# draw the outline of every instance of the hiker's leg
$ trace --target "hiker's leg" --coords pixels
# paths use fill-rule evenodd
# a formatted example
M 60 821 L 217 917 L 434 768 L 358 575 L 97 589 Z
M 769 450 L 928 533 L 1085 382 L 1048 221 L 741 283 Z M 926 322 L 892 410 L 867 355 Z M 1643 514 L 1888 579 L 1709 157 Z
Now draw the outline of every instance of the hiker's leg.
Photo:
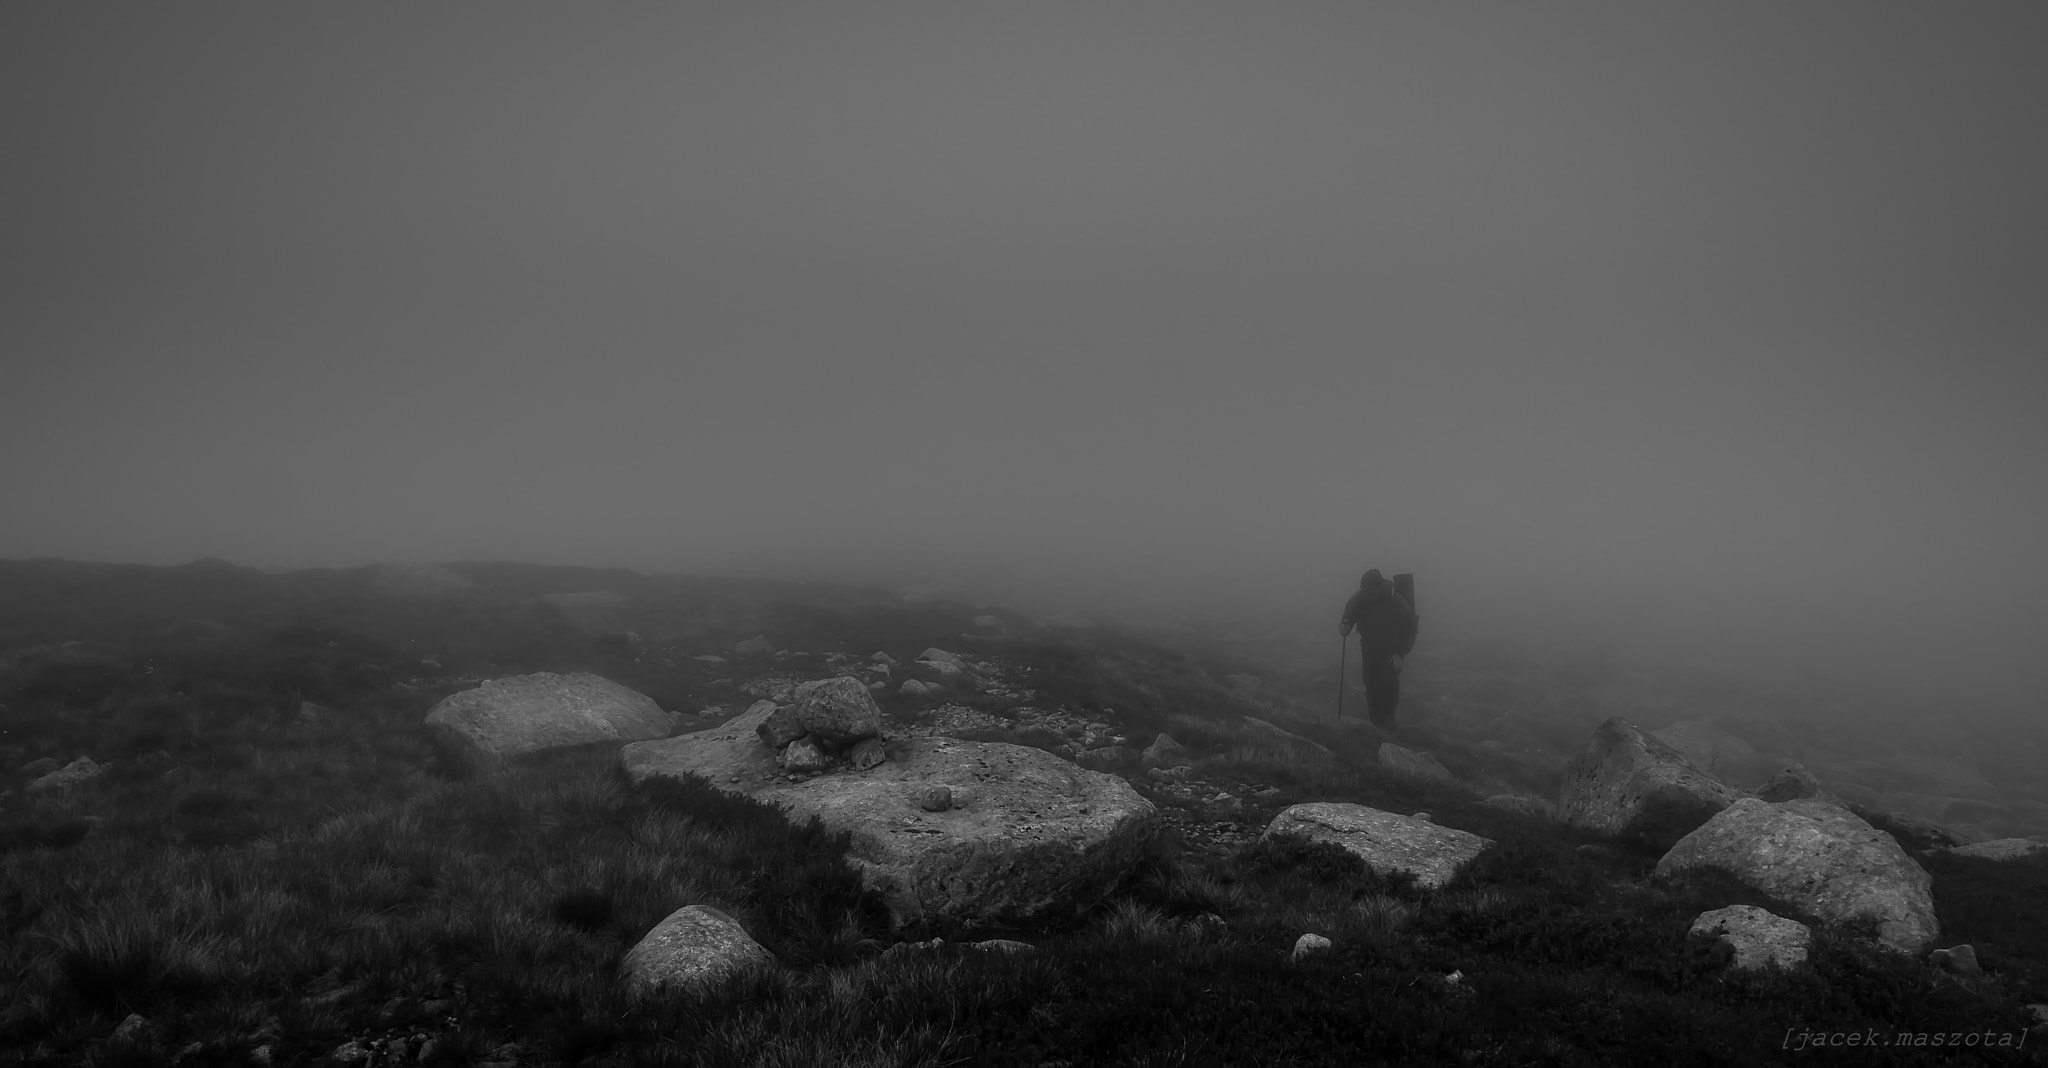
M 1390 674 L 1387 658 L 1383 655 L 1372 655 L 1367 657 L 1366 682 L 1368 717 L 1374 725 L 1387 726 L 1392 720 L 1392 707 L 1387 698 L 1387 681 Z

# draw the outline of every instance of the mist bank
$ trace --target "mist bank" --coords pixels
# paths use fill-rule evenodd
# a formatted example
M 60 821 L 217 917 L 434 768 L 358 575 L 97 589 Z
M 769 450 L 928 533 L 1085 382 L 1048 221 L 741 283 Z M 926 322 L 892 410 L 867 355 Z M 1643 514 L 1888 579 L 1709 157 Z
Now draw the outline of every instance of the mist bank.
M 1619 669 L 1672 670 L 1718 679 L 1750 691 L 1867 705 L 1875 716 L 1983 721 L 2018 716 L 2042 718 L 2048 673 L 2034 652 L 2048 641 L 2041 621 L 1960 604 L 1923 580 L 1829 595 L 1736 577 L 1721 585 L 1692 589 L 1622 583 L 1601 587 L 1568 572 L 1504 567 L 1499 562 L 1416 559 L 1392 555 L 1344 560 L 1226 559 L 1197 571 L 1117 558 L 1041 562 L 1016 555 L 977 562 L 971 556 L 750 561 L 743 571 L 759 576 L 868 583 L 906 594 L 1039 613 L 1074 611 L 1108 620 L 1193 625 L 1213 630 L 1308 637 L 1328 631 L 1335 657 L 1335 623 L 1365 567 L 1416 573 L 1424 650 L 1433 644 L 1537 660 L 1607 663 Z

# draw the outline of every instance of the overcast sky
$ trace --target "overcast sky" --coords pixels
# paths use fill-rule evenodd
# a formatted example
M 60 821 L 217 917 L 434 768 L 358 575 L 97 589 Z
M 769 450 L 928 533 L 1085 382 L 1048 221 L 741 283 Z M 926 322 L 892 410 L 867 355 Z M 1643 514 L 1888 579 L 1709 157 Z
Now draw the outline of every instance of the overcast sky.
M 1365 566 L 1419 573 L 1427 626 L 1652 638 L 1722 657 L 1781 655 L 1956 695 L 2020 697 L 2039 710 L 2048 649 L 2048 9 L 2034 3 L 1886 4 L 1064 4 L 144 5 L 12 3 L 0 10 L 0 480 L 0 554 L 173 564 L 206 554 L 266 566 L 489 558 L 735 572 L 964 571 L 1065 590 L 1173 589 L 1198 599 L 1258 595 L 1332 618 Z

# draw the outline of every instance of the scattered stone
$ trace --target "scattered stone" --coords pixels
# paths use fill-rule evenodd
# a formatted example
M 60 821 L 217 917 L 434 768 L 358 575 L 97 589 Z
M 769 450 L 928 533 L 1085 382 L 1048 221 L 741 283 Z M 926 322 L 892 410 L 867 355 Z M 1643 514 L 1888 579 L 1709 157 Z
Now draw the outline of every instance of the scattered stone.
M 1833 922 L 1875 921 L 1880 943 L 1913 955 L 1924 951 L 1939 931 L 1931 897 L 1931 878 L 1892 838 L 1841 807 L 1812 798 L 1776 803 L 1743 797 L 1676 843 L 1655 867 L 1659 876 L 1699 865 L 1724 869 L 1746 884 L 1811 915 Z
M 878 651 L 871 654 L 868 659 L 871 661 L 892 666 L 898 662 L 895 659 L 884 652 Z
M 778 651 L 777 647 L 762 635 L 757 636 L 736 643 L 733 648 L 734 654 L 742 657 L 753 656 L 765 656 L 772 655 Z
M 823 751 L 812 736 L 807 735 L 788 744 L 781 752 L 779 764 L 786 771 L 798 774 L 823 771 L 831 766 L 832 757 Z
M 881 712 L 872 695 L 858 679 L 848 676 L 807 682 L 794 688 L 792 708 L 798 721 L 809 735 L 826 745 L 845 746 L 881 734 Z
M 1265 720 L 1245 715 L 1243 722 L 1248 734 L 1258 741 L 1266 744 L 1311 751 L 1326 756 L 1334 756 L 1334 752 L 1322 744 L 1279 727 Z
M 1947 949 L 1935 949 L 1930 953 L 1929 960 L 1931 964 L 1942 970 L 1961 975 L 1982 975 L 1982 969 L 1973 946 L 1969 944 L 1961 944 Z
M 106 766 L 95 763 L 89 755 L 80 757 L 61 768 L 47 773 L 29 783 L 24 792 L 31 793 L 67 788 L 87 782 L 103 773 Z
M 937 813 L 946 811 L 952 807 L 952 790 L 945 784 L 933 784 L 924 788 L 919 795 L 919 805 L 923 811 Z
M 1266 836 L 1289 834 L 1337 844 L 1360 857 L 1375 870 L 1412 872 L 1421 886 L 1433 888 L 1445 884 L 1461 866 L 1491 844 L 1491 840 L 1466 832 L 1355 804 L 1318 802 L 1294 805 L 1279 813 L 1265 831 Z
M 112 1041 L 137 1045 L 150 1045 L 156 1040 L 157 1030 L 154 1024 L 140 1014 L 129 1013 L 111 1034 Z
M 1192 776 L 1193 768 L 1184 765 L 1171 768 L 1152 767 L 1147 773 L 1148 779 L 1155 782 L 1185 782 Z
M 1226 814 L 1234 814 L 1243 811 L 1243 803 L 1241 799 L 1227 792 L 1220 792 L 1207 800 L 1210 806 Z
M 998 616 L 986 614 L 975 617 L 972 622 L 974 626 L 988 630 L 1001 631 L 1005 629 L 1004 621 Z
M 2048 843 L 2024 838 L 2004 838 L 1956 846 L 1946 848 L 1956 855 L 1995 860 L 2011 860 L 2024 859 L 2048 854 Z
M 1619 837 L 1633 838 L 1665 849 L 1724 809 L 1739 796 L 1735 790 L 1695 767 L 1675 749 L 1616 716 L 1600 724 L 1587 748 L 1565 768 L 1559 813 L 1565 822 Z
M 1035 947 L 1028 943 L 1007 939 L 988 939 L 967 944 L 967 948 L 1007 954 L 1027 954 L 1035 952 Z
M 808 733 L 792 706 L 777 706 L 772 702 L 764 699 L 750 706 L 749 712 L 760 710 L 763 705 L 767 706 L 767 713 L 757 728 L 757 733 L 764 744 L 773 749 L 781 749 Z
M 908 679 L 899 688 L 900 693 L 911 696 L 926 696 L 938 691 L 941 687 L 915 679 Z
M 357 1064 L 369 1061 L 372 1052 L 359 1041 L 351 1040 L 338 1046 L 328 1054 L 330 1059 L 343 1064 Z
M 1690 934 L 1714 936 L 1734 947 L 1733 969 L 1754 969 L 1774 965 L 1789 969 L 1807 960 L 1811 937 L 1810 929 L 1805 925 L 1753 906 L 1734 905 L 1700 914 L 1690 926 Z
M 719 656 L 706 654 L 693 656 L 691 659 L 708 664 L 722 664 L 726 662 L 726 658 Z
M 887 759 L 885 743 L 878 737 L 864 739 L 856 743 L 846 754 L 848 762 L 857 769 L 866 771 L 882 763 Z
M 1174 739 L 1169 733 L 1159 733 L 1153 743 L 1144 750 L 1141 758 L 1144 765 L 1151 768 L 1166 767 L 1185 764 L 1194 756 L 1186 746 Z
M 881 955 L 881 959 L 888 960 L 923 952 L 941 950 L 945 945 L 945 940 L 941 938 L 934 938 L 926 941 L 901 942 L 888 946 Z
M 1331 948 L 1332 944 L 1328 938 L 1317 934 L 1305 933 L 1299 937 L 1292 951 L 1291 960 L 1299 961 L 1313 954 L 1322 952 Z
M 664 989 L 685 993 L 701 993 L 751 969 L 775 967 L 775 959 L 734 920 L 715 908 L 693 904 L 675 911 L 645 935 L 626 955 L 621 964 L 629 990 L 636 996 L 648 996 Z
M 258 1066 L 268 1066 L 273 1064 L 273 1048 L 271 1044 L 265 1043 L 257 1046 L 251 1050 L 250 1057 L 251 1063 Z M 421 1056 L 422 1061 L 426 1059 L 428 1050 L 423 1048 Z M 437 1048 L 436 1044 L 430 1039 L 428 1046 Z
M 1378 749 L 1378 760 L 1381 765 L 1395 771 L 1421 778 L 1440 781 L 1450 780 L 1453 776 L 1434 755 L 1411 750 L 1390 742 L 1383 742 Z
M 491 767 L 510 757 L 560 748 L 607 741 L 628 742 L 665 738 L 671 733 L 675 720 L 646 695 L 596 675 L 541 673 L 493 679 L 439 701 L 425 718 L 425 726 L 438 741 L 474 763 Z

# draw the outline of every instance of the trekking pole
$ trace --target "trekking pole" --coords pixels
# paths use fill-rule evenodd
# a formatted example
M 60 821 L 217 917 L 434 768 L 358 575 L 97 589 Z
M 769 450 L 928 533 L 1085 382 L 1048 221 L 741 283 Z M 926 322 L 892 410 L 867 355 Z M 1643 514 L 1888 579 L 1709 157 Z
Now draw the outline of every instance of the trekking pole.
M 1336 719 L 1341 723 L 1345 686 L 1345 660 L 1348 643 L 1345 636 L 1340 636 L 1340 662 L 1337 681 L 1337 704 Z

